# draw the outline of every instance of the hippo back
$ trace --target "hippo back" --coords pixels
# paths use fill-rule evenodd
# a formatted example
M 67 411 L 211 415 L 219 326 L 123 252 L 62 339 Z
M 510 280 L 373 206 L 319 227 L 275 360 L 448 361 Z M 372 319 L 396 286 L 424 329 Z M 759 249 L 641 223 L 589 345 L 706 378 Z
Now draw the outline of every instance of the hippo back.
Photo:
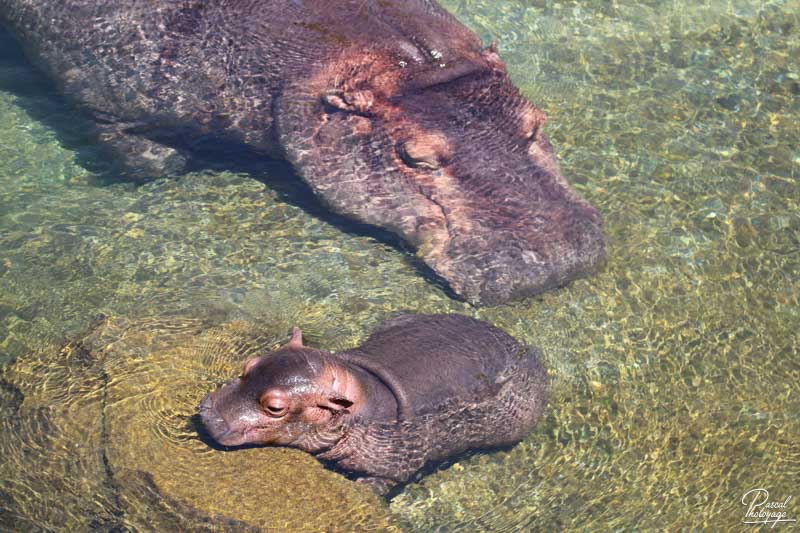
M 340 354 L 346 358 L 349 353 L 374 358 L 400 385 L 414 415 L 421 415 L 434 410 L 446 402 L 459 401 L 466 404 L 483 401 L 496 395 L 501 386 L 511 375 L 511 371 L 529 358 L 527 351 L 506 333 L 485 323 L 463 315 L 409 315 L 397 316 L 377 330 L 359 347 Z

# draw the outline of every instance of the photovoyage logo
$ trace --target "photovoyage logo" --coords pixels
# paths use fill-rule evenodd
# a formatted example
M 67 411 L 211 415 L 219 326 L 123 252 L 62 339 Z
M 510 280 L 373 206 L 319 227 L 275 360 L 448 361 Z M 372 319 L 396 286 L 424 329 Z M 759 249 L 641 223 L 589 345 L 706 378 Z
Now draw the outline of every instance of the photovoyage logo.
M 742 503 L 747 509 L 742 522 L 746 524 L 758 525 L 771 524 L 772 529 L 779 523 L 796 523 L 797 519 L 791 517 L 788 512 L 790 501 L 793 499 L 791 495 L 782 500 L 771 501 L 768 490 L 763 488 L 757 488 L 747 491 L 742 498 Z

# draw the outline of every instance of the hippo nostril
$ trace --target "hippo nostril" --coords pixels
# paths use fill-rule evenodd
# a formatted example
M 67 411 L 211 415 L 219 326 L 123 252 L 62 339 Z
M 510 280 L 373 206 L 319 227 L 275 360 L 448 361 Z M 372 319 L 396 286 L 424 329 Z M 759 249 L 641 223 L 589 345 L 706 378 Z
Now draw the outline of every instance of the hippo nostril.
M 203 424 L 210 434 L 216 439 L 218 439 L 229 432 L 230 428 L 227 422 L 218 414 L 209 410 L 201 410 L 200 415 Z

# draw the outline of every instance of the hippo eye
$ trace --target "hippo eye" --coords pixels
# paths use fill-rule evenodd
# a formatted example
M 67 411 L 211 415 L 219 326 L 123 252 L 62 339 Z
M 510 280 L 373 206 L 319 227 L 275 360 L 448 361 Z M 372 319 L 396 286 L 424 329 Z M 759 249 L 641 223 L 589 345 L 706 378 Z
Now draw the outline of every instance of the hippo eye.
M 268 391 L 261 396 L 260 403 L 265 412 L 270 416 L 277 418 L 284 416 L 288 411 L 289 406 L 285 394 L 279 391 Z
M 271 416 L 278 417 L 284 416 L 288 408 L 268 405 L 264 408 Z

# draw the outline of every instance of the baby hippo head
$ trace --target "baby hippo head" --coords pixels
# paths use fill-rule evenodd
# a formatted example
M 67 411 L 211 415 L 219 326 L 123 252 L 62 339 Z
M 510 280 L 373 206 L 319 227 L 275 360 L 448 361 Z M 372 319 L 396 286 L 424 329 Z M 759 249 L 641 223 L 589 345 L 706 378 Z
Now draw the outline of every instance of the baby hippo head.
M 336 438 L 343 416 L 356 413 L 363 402 L 363 389 L 341 363 L 337 363 L 328 353 L 303 347 L 300 329 L 294 328 L 292 338 L 288 344 L 274 352 L 247 360 L 241 375 L 208 395 L 202 400 L 199 409 L 203 423 L 212 437 L 223 446 L 234 446 L 252 444 L 265 444 L 294 446 L 312 452 L 331 444 Z

